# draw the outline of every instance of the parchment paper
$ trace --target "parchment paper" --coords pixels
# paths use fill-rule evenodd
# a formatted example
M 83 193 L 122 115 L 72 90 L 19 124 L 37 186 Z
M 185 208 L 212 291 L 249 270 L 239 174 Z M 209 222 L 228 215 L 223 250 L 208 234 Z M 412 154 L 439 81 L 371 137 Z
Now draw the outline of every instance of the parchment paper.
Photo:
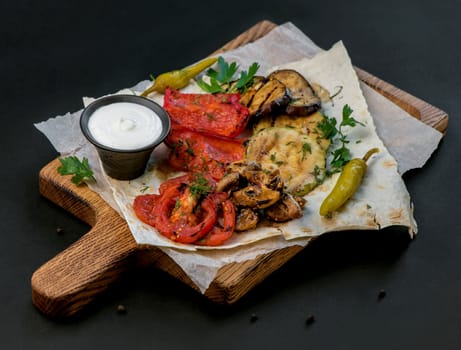
M 442 136 L 439 132 L 415 119 L 367 86 L 361 85 L 362 91 L 366 99 L 381 138 L 390 152 L 397 159 L 400 175 L 412 168 L 422 167 L 437 146 Z M 297 245 L 305 246 L 311 238 L 305 238 L 287 241 L 282 236 L 277 236 L 240 248 L 226 250 L 198 251 L 188 251 L 171 248 L 160 248 L 167 254 L 184 270 L 201 291 L 204 293 L 220 268 L 228 263 L 244 261 L 286 246 Z M 279 65 L 306 57 L 311 57 L 322 50 L 290 22 L 276 28 L 260 40 L 224 54 L 225 59 L 238 62 L 245 68 L 255 61 L 261 63 L 261 73 L 275 65 Z M 91 189 L 97 192 L 115 209 L 120 213 L 120 208 L 114 198 L 114 188 L 112 180 L 106 177 L 100 165 L 96 151 L 84 138 L 80 131 L 79 124 L 80 111 L 60 116 L 35 125 L 47 137 L 59 153 L 65 156 L 70 154 L 87 157 L 95 173 L 97 183 L 88 183 Z M 145 81 L 130 89 L 122 92 L 138 94 L 150 83 Z M 162 149 L 158 148 L 153 156 L 162 156 Z M 404 131 L 412 130 L 413 137 Z M 85 99 L 87 104 L 92 99 Z M 426 137 L 421 138 L 422 132 Z

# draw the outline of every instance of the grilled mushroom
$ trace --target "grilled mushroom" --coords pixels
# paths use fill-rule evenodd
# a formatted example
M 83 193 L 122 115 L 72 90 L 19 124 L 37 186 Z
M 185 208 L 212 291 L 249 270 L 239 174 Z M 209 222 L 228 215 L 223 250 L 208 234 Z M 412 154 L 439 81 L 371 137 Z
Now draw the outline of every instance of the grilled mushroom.
M 262 209 L 266 208 L 272 205 L 277 202 L 280 198 L 280 192 L 270 189 L 263 185 L 260 186 L 256 185 L 250 185 L 242 189 L 234 192 L 232 196 L 234 202 L 237 206 L 253 208 Z
M 282 191 L 283 189 L 283 182 L 280 176 L 280 173 L 278 169 L 274 169 L 274 170 L 270 172 L 259 170 L 254 171 L 252 170 L 244 169 L 241 173 L 242 176 L 252 184 L 263 185 L 273 190 Z
M 265 210 L 266 215 L 272 220 L 278 222 L 284 222 L 293 219 L 298 218 L 302 216 L 302 208 L 300 204 L 292 195 L 286 193 L 282 196 L 281 200 L 276 203 Z
M 257 171 L 261 171 L 262 169 L 258 162 L 250 161 L 241 160 L 243 161 L 239 161 L 228 164 L 226 168 L 226 172 L 227 174 L 232 173 L 238 173 L 243 176 L 243 172 L 250 170 Z
M 243 208 L 238 211 L 238 213 L 236 219 L 235 230 L 240 232 L 250 230 L 256 228 L 259 218 L 258 216 L 252 209 L 248 208 Z
M 216 192 L 226 192 L 230 190 L 237 189 L 239 184 L 240 177 L 239 173 L 235 172 L 232 172 L 227 174 L 217 183 L 216 188 Z

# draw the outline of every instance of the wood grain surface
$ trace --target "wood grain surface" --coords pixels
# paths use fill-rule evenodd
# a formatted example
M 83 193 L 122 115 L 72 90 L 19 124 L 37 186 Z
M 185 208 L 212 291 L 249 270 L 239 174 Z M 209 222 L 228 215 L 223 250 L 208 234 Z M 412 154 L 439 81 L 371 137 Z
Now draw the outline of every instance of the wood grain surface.
M 127 270 L 144 266 L 151 266 L 161 269 L 198 291 L 197 287 L 180 267 L 160 250 L 154 247 L 136 244 L 125 221 L 97 194 L 85 186 L 76 186 L 70 182 L 69 178 L 61 176 L 56 172 L 60 162 L 56 159 L 45 166 L 39 174 L 39 188 L 42 195 L 92 226 L 91 230 L 75 243 L 40 267 L 32 276 L 31 283 L 33 304 L 44 314 L 53 318 L 62 318 L 76 314 L 103 292 Z M 204 294 L 208 298 L 216 302 L 230 304 L 235 302 L 300 251 L 303 247 L 295 246 L 262 255 L 253 260 L 226 265 L 219 270 L 214 280 Z M 359 78 L 371 87 L 426 124 L 445 134 L 448 123 L 448 117 L 446 113 L 356 67 Z M 277 25 L 271 22 L 263 20 L 223 46 L 217 53 L 232 49 L 253 41 L 265 35 Z

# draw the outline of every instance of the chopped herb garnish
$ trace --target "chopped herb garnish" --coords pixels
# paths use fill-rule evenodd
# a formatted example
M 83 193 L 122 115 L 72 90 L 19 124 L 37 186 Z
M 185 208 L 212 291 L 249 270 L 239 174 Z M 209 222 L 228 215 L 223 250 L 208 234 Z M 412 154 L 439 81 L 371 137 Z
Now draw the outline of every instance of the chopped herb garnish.
M 145 185 L 147 186 L 142 187 L 140 190 L 141 193 L 145 193 L 149 188 L 149 186 Z
M 192 195 L 196 197 L 200 197 L 201 195 L 205 195 L 209 193 L 213 190 L 207 179 L 201 174 L 197 174 L 194 176 L 194 180 L 190 187 L 190 191 Z
M 314 174 L 315 179 L 318 184 L 321 184 L 324 180 L 324 171 L 317 165 L 316 164 L 312 173 L 313 176 Z
M 60 158 L 61 166 L 59 166 L 57 170 L 59 174 L 64 175 L 74 175 L 71 179 L 72 182 L 77 185 L 81 184 L 85 178 L 86 179 L 96 181 L 93 175 L 93 171 L 90 168 L 87 157 L 83 157 L 82 162 L 75 156 L 69 156 L 65 158 Z
M 260 66 L 255 62 L 249 67 L 248 71 L 241 71 L 239 78 L 235 81 L 235 76 L 239 67 L 236 62 L 229 63 L 225 61 L 223 57 L 219 56 L 217 63 L 217 70 L 210 68 L 207 72 L 209 79 L 209 83 L 206 83 L 203 79 L 199 79 L 197 82 L 200 88 L 209 93 L 214 93 L 223 92 L 227 93 L 236 92 L 244 92 L 252 83 L 254 77 Z
M 307 154 L 308 153 L 312 154 L 312 150 L 310 144 L 306 142 L 306 143 L 303 144 L 302 149 L 302 160 L 304 160 Z
M 338 91 L 337 92 L 330 96 L 331 101 L 332 100 L 337 96 L 340 94 L 343 89 L 343 86 L 339 86 L 338 89 Z
M 187 154 L 193 157 L 195 156 L 194 150 L 193 149 L 190 144 L 188 140 L 186 140 L 187 148 L 186 150 Z

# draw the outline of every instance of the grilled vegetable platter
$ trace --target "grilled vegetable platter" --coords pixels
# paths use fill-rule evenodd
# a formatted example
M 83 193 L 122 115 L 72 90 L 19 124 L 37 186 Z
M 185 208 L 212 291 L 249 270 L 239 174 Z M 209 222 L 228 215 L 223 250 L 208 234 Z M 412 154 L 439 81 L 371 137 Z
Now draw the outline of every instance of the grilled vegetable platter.
M 114 197 L 138 242 L 188 250 L 234 248 L 272 237 L 282 237 L 286 240 L 317 236 L 330 231 L 361 229 L 375 230 L 394 225 L 407 227 L 411 236 L 417 232 L 410 196 L 397 170 L 397 163 L 380 139 L 345 48 L 340 41 L 329 50 L 311 57 L 261 72 L 257 61 L 245 67 L 219 56 L 210 58 L 183 69 L 161 74 L 145 90 L 138 93 L 161 104 L 169 114 L 172 125 L 170 133 L 162 146 L 156 150 L 144 176 L 131 181 L 108 180 L 114 188 Z
M 404 226 L 412 237 L 417 231 L 410 197 L 399 173 L 423 164 L 408 164 L 408 159 L 394 151 L 402 149 L 399 129 L 392 121 L 405 119 L 406 129 L 435 146 L 448 125 L 446 113 L 353 66 L 341 41 L 326 51 L 313 48 L 309 39 L 290 23 L 279 26 L 264 20 L 228 44 L 216 54 L 188 67 L 165 73 L 157 72 L 151 81 L 145 81 L 114 94 L 142 95 L 167 109 L 171 119 L 171 132 L 163 143 L 156 147 L 142 176 L 128 181 L 120 181 L 107 176 L 95 149 L 79 132 L 80 111 L 56 117 L 35 125 L 52 143 L 61 156 L 48 164 L 39 172 L 40 193 L 89 224 L 92 229 L 75 243 L 40 267 L 31 277 L 32 301 L 44 314 L 62 317 L 76 313 L 109 286 L 120 274 L 133 267 L 154 265 L 219 303 L 233 303 L 301 250 L 315 238 L 330 231 L 377 230 L 389 226 Z M 418 110 L 423 125 L 393 105 L 403 102 L 403 107 Z M 295 50 L 273 49 L 278 42 L 289 48 L 303 45 L 302 54 L 295 57 Z M 410 158 L 414 144 L 412 139 L 404 136 L 408 146 L 403 150 Z M 416 155 L 426 159 L 431 154 L 419 147 Z M 94 99 L 84 97 L 84 105 L 88 106 Z M 391 155 L 386 145 L 399 160 L 399 165 Z M 375 122 L 386 143 L 378 135 Z

